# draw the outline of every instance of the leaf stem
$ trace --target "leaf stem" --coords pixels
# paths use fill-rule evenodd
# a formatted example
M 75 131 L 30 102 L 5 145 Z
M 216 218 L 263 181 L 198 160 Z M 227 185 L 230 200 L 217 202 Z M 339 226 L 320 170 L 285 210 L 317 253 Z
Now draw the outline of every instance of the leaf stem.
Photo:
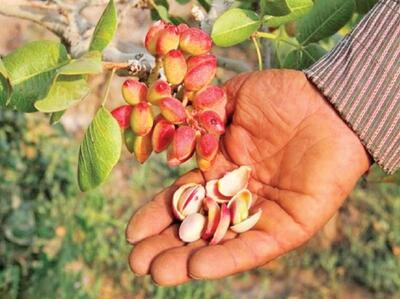
M 271 40 L 284 42 L 296 48 L 301 48 L 301 45 L 298 44 L 286 39 L 280 37 L 274 34 L 266 32 L 261 32 L 259 31 L 255 33 L 256 38 L 257 37 L 269 39 Z
M 153 9 L 156 8 L 157 5 L 156 4 L 153 0 L 148 0 L 147 2 Z
M 260 72 L 262 69 L 263 71 L 263 62 L 261 53 L 260 48 L 257 37 L 253 36 L 251 38 L 254 44 L 256 51 L 258 60 L 258 64 Z
M 106 102 L 107 101 L 110 89 L 112 80 L 116 70 L 116 68 L 112 68 L 111 72 L 108 79 L 104 96 L 102 102 L 101 106 L 104 107 Z
M 118 69 L 126 69 L 131 65 L 127 62 L 117 62 L 107 61 L 103 61 L 103 68 L 107 70 Z

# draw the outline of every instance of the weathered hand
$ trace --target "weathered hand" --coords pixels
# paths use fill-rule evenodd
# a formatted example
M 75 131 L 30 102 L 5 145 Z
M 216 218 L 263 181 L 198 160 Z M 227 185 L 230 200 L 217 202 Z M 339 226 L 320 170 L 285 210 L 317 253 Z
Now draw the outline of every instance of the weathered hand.
M 174 285 L 183 283 L 191 279 L 214 279 L 258 267 L 306 242 L 333 216 L 360 177 L 369 168 L 369 157 L 356 135 L 347 126 L 321 94 L 312 86 L 301 72 L 277 70 L 243 74 L 229 81 L 226 86 L 228 97 L 227 111 L 231 118 L 227 131 L 222 141 L 222 150 L 211 170 L 205 173 L 194 171 L 183 176 L 171 187 L 158 194 L 155 199 L 137 211 L 127 227 L 127 240 L 135 245 L 129 259 L 132 270 L 138 274 L 150 274 L 155 282 L 161 285 Z M 170 207 L 171 196 L 177 186 L 189 182 L 201 182 L 220 176 L 239 165 L 250 165 L 253 170 L 249 186 L 255 198 L 254 210 L 262 208 L 264 214 L 254 229 L 239 235 L 229 232 L 221 244 L 212 246 L 201 240 L 186 245 L 179 240 Z

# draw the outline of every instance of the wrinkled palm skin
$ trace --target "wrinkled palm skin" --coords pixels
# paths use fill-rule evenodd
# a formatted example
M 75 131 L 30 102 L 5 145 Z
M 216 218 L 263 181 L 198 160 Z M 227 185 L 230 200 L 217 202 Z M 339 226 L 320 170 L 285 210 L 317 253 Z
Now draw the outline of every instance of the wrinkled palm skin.
M 177 285 L 193 279 L 214 279 L 259 267 L 307 242 L 336 212 L 370 164 L 369 157 L 356 135 L 349 128 L 316 88 L 311 84 L 300 71 L 274 70 L 239 75 L 226 83 L 228 126 L 227 131 L 221 142 L 222 151 L 209 171 L 202 173 L 197 170 L 184 175 L 174 185 L 158 194 L 154 199 L 136 212 L 131 219 L 126 231 L 128 241 L 134 245 L 129 260 L 132 271 L 139 275 L 150 274 L 156 283 L 162 285 Z M 189 182 L 200 182 L 221 176 L 238 165 L 250 165 L 253 170 L 249 185 L 255 200 L 252 210 L 263 209 L 263 215 L 255 228 L 240 235 L 229 232 L 221 244 L 209 246 L 203 239 L 190 244 L 184 244 L 177 236 L 177 225 L 173 218 L 170 206 L 171 196 L 179 185 Z

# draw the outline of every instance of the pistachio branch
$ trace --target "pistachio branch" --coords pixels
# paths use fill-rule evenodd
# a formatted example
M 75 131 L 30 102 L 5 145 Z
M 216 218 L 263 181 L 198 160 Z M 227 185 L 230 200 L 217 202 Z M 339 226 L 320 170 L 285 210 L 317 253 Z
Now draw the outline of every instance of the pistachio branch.
M 45 2 L 38 0 L 1 0 L 0 10 L 0 14 L 6 16 L 14 17 L 31 21 L 42 26 L 59 37 L 72 57 L 78 57 L 87 51 L 95 25 L 82 14 L 83 10 L 91 7 L 107 5 L 108 0 L 91 0 L 73 1 L 49 0 Z M 114 44 L 109 46 L 103 53 L 104 69 L 111 69 L 116 68 L 118 75 L 138 76 L 145 79 L 150 74 L 151 68 L 155 62 L 153 57 L 142 48 L 135 48 L 128 53 L 120 51 Z M 120 23 L 121 19 L 130 8 L 140 8 L 144 9 L 149 8 L 149 4 L 148 0 L 115 0 L 118 8 Z M 203 23 L 206 22 L 210 28 L 217 16 L 232 5 L 233 0 L 214 0 L 207 18 Z M 218 62 L 221 67 L 238 72 L 248 71 L 250 68 L 246 63 L 223 57 L 218 57 Z
M 37 1 L 22 1 L 18 0 L 14 1 L 10 0 L 3 0 L 0 6 L 0 14 L 7 16 L 20 18 L 31 21 L 44 27 L 58 36 L 63 36 L 65 32 L 68 25 L 67 21 L 63 15 L 52 5 L 46 5 Z
M 82 13 L 83 9 L 105 4 L 109 1 L 92 0 L 76 1 L 70 1 L 50 0 L 44 3 L 39 0 L 2 0 L 0 7 L 0 14 L 7 16 L 19 18 L 34 22 L 44 27 L 59 37 L 65 45 L 72 57 L 77 57 L 84 53 L 88 48 L 95 25 L 88 20 Z M 125 11 L 133 7 L 145 7 L 144 0 L 121 0 L 116 1 L 119 11 Z

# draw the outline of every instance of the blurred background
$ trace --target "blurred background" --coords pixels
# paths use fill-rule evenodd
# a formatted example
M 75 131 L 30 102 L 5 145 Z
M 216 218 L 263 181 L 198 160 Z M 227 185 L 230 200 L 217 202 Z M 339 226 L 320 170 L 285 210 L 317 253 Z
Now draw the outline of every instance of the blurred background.
M 133 211 L 181 174 L 192 168 L 194 164 L 189 162 L 176 169 L 166 168 L 164 155 L 154 156 L 142 166 L 139 166 L 125 149 L 121 160 L 106 183 L 96 190 L 84 194 L 79 192 L 76 181 L 76 171 L 79 143 L 99 104 L 106 80 L 105 75 L 91 77 L 91 95 L 66 113 L 59 124 L 50 127 L 47 116 L 39 113 L 29 114 L 0 110 L 0 298 L 80 298 L 247 298 L 303 298 L 307 299 L 320 298 L 400 298 L 400 173 L 388 178 L 376 166 L 362 179 L 339 212 L 314 239 L 298 250 L 270 263 L 264 268 L 212 282 L 193 282 L 179 287 L 165 288 L 154 285 L 148 277 L 136 277 L 130 272 L 127 259 L 130 249 L 124 238 L 125 225 Z M 20 19 L 0 16 L 0 54 L 6 54 L 28 42 L 39 39 L 57 39 L 41 27 Z M 119 27 L 116 42 L 122 49 L 140 45 L 151 20 L 148 10 L 133 9 L 127 12 Z M 256 69 L 258 60 L 249 42 L 223 51 L 218 48 L 217 53 L 239 60 L 245 60 Z M 124 78 L 116 78 L 111 88 L 111 99 L 107 105 L 113 108 L 123 103 L 119 88 Z M 174 14 L 189 19 L 191 4 L 182 5 L 169 1 Z M 223 82 L 236 73 L 220 69 L 217 76 Z M 86 12 L 90 18 L 97 19 L 103 10 L 101 6 Z M 350 28 L 344 28 L 340 34 L 346 33 Z

